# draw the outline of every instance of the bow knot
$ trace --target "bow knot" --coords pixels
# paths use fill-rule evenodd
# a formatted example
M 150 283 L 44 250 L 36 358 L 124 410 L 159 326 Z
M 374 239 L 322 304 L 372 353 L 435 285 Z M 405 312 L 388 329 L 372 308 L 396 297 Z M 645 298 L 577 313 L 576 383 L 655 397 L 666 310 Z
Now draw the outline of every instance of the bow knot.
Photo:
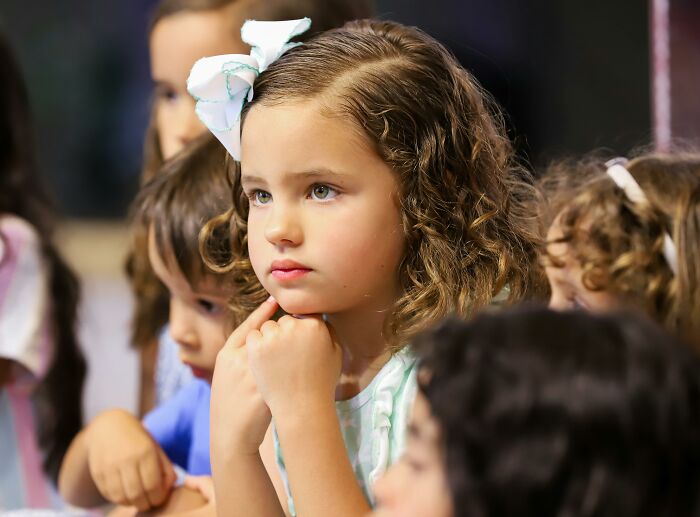
M 252 47 L 250 55 L 234 54 L 206 57 L 199 60 L 194 64 L 187 81 L 187 89 L 196 101 L 195 111 L 202 122 L 221 142 L 234 159 L 240 161 L 240 119 L 243 106 L 253 98 L 254 93 L 253 86 L 256 78 L 289 49 L 300 44 L 289 41 L 294 37 L 307 31 L 312 23 L 308 17 L 302 19 L 276 22 L 262 21 L 246 21 L 241 30 L 242 40 Z

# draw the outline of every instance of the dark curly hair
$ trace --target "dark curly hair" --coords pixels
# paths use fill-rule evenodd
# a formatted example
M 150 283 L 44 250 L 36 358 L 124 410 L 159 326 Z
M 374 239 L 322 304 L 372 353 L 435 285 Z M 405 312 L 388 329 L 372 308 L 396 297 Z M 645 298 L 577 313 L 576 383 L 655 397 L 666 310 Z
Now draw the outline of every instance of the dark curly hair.
M 583 268 L 583 286 L 592 291 L 606 290 L 615 293 L 700 349 L 700 153 L 679 152 L 672 154 L 646 154 L 631 160 L 626 166 L 646 195 L 648 204 L 633 203 L 607 174 L 604 160 L 597 156 L 590 156 L 578 161 L 566 161 L 552 165 L 538 182 L 541 198 L 540 213 L 543 235 L 556 219 L 561 229 L 562 237 L 556 241 L 566 243 Z M 673 273 L 663 254 L 664 238 L 666 234 L 671 236 L 677 252 L 678 274 Z M 543 255 L 547 263 L 557 266 L 561 259 L 548 253 L 545 248 Z
M 481 316 L 469 323 L 452 320 L 418 340 L 417 349 L 422 358 L 421 388 L 441 429 L 447 475 L 457 516 L 488 517 L 697 517 L 700 513 L 700 365 L 696 355 L 650 321 L 627 315 L 596 316 L 582 312 L 559 313 L 537 308 L 520 308 Z
M 242 286 L 236 272 L 221 275 L 209 269 L 203 261 L 199 245 L 198 236 L 204 224 L 217 214 L 230 208 L 230 174 L 226 167 L 226 150 L 211 134 L 207 133 L 196 139 L 163 167 L 162 171 L 142 188 L 132 206 L 132 220 L 135 231 L 135 238 L 145 239 L 137 245 L 147 247 L 149 233 L 153 232 L 154 241 L 159 254 L 168 268 L 181 273 L 193 289 L 207 276 L 217 277 L 217 283 L 231 291 L 231 304 L 235 306 L 236 292 Z M 207 242 L 206 254 L 215 257 L 220 261 L 232 261 L 229 227 L 223 225 Z M 241 311 L 233 310 L 232 328 L 237 325 L 236 315 L 248 316 Z M 256 278 L 253 285 L 259 285 Z
M 380 157 L 395 171 L 402 190 L 401 211 L 407 249 L 399 272 L 402 291 L 387 322 L 386 335 L 395 347 L 403 346 L 412 336 L 453 311 L 467 317 L 488 304 L 507 287 L 510 302 L 541 292 L 541 274 L 536 264 L 536 233 L 530 223 L 524 203 L 532 196 L 529 174 L 516 164 L 500 111 L 487 93 L 441 44 L 420 30 L 395 23 L 366 20 L 351 22 L 339 29 L 328 31 L 287 52 L 256 79 L 254 99 L 245 106 L 242 117 L 257 105 L 270 106 L 294 100 L 317 99 L 325 114 L 348 117 L 366 136 Z M 235 181 L 233 227 L 241 238 L 233 241 L 244 249 L 248 201 Z M 230 266 L 253 272 L 249 261 Z M 256 304 L 261 295 L 254 292 Z

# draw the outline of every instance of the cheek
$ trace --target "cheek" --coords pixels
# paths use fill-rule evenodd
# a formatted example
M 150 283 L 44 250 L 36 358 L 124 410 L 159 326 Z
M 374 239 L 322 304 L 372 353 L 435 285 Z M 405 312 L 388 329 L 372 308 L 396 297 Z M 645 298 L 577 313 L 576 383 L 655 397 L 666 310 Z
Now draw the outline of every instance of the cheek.
M 264 235 L 263 223 L 260 217 L 256 217 L 252 212 L 248 219 L 247 233 L 248 237 L 248 252 L 251 263 L 258 278 L 262 278 L 267 262 L 270 262 L 266 258 L 266 251 L 271 247 Z
M 333 256 L 333 260 L 341 265 L 343 269 L 362 276 L 375 276 L 386 277 L 388 271 L 396 271 L 405 249 L 405 239 L 401 225 L 399 211 L 389 207 L 383 210 L 356 209 L 342 216 L 342 222 L 333 225 L 329 224 L 323 232 L 327 243 L 323 252 Z
M 160 148 L 164 159 L 168 159 L 177 153 L 180 149 L 181 145 L 178 144 L 173 132 L 174 123 L 172 111 L 172 107 L 166 104 L 161 101 L 156 110 L 155 123 L 158 135 Z

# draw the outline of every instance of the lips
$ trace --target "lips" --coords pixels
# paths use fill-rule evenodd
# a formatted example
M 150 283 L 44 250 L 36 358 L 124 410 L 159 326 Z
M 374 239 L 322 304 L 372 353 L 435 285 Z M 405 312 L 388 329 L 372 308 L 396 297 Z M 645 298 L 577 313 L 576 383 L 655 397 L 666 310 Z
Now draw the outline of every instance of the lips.
M 192 373 L 194 377 L 201 379 L 205 379 L 205 380 L 209 378 L 211 373 L 209 370 L 198 367 L 190 363 L 186 362 L 184 364 L 190 368 Z
M 288 260 L 277 260 L 272 262 L 270 270 L 270 274 L 276 279 L 281 281 L 288 280 L 292 280 L 300 278 L 312 271 L 312 269 L 295 261 L 286 259 Z

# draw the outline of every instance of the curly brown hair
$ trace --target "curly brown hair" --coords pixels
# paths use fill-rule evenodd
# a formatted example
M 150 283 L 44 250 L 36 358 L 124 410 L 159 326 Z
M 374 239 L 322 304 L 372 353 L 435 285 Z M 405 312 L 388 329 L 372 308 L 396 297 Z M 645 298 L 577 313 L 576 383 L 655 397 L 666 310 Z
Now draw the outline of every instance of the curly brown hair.
M 232 23 L 241 21 L 240 12 L 244 12 L 247 18 L 266 20 L 277 20 L 301 18 L 308 15 L 313 21 L 313 26 L 309 32 L 301 36 L 301 40 L 323 31 L 340 26 L 348 20 L 372 16 L 374 0 L 161 0 L 154 11 L 150 26 L 150 32 L 157 23 L 165 18 L 184 12 L 222 11 L 222 16 L 229 16 L 232 20 L 231 31 L 238 34 L 240 28 Z M 168 314 L 167 294 L 151 269 L 148 260 L 146 235 L 141 227 L 134 241 L 134 246 L 128 256 L 125 267 L 135 299 L 135 307 L 132 325 L 132 343 L 138 348 L 143 348 L 152 343 L 167 322 Z M 164 164 L 164 158 L 160 147 L 158 131 L 155 122 L 156 103 L 151 106 L 150 119 L 144 142 L 144 161 L 142 173 L 142 185 L 152 179 Z
M 401 293 L 386 324 L 391 345 L 402 346 L 410 337 L 453 312 L 467 317 L 488 304 L 507 287 L 507 303 L 541 292 L 541 270 L 536 265 L 536 229 L 529 224 L 525 203 L 534 194 L 529 174 L 515 162 L 512 145 L 505 133 L 503 117 L 491 98 L 443 46 L 422 31 L 390 22 L 365 20 L 347 23 L 343 28 L 329 31 L 286 53 L 259 76 L 254 85 L 255 98 L 245 106 L 242 117 L 256 104 L 267 106 L 312 98 L 322 103 L 324 115 L 347 117 L 362 130 L 382 159 L 395 171 L 402 190 L 401 211 L 407 250 L 400 266 Z M 245 252 L 248 202 L 237 180 L 233 194 L 234 210 L 209 224 L 209 231 L 232 216 L 232 228 L 239 238 L 232 241 Z M 252 272 L 249 260 L 228 266 Z
M 543 235 L 556 219 L 563 234 L 557 241 L 566 243 L 583 270 L 583 284 L 588 290 L 612 292 L 633 305 L 641 308 L 671 331 L 697 344 L 700 340 L 700 154 L 688 153 L 646 154 L 630 161 L 626 166 L 648 198 L 647 204 L 633 203 L 607 174 L 604 161 L 599 157 L 591 156 L 579 161 L 562 162 L 551 166 L 537 184 L 543 197 L 540 209 Z M 678 275 L 674 274 L 663 253 L 665 234 L 670 235 L 676 248 L 678 260 Z M 560 259 L 544 251 L 545 262 L 560 267 Z

